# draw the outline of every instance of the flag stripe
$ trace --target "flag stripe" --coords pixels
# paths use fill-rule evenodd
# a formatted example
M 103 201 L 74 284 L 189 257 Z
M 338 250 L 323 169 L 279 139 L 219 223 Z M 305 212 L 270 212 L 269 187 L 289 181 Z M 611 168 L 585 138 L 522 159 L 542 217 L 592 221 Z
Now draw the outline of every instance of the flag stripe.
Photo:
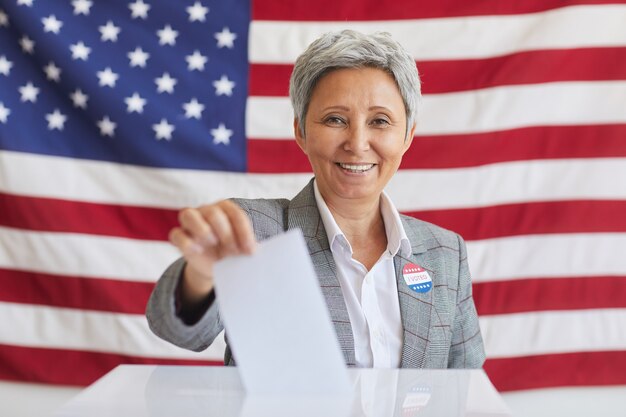
M 472 91 L 430 95 L 424 96 L 417 123 L 416 136 L 423 136 L 453 134 L 480 133 L 533 126 L 616 124 L 626 123 L 626 114 L 624 110 L 626 91 L 626 81 L 599 81 L 595 82 L 566 82 L 498 87 Z M 262 97 L 251 97 L 247 104 L 246 130 L 250 139 L 293 139 L 293 125 L 289 123 L 277 124 L 272 121 L 277 117 L 286 120 L 293 120 L 293 112 L 288 98 Z M 481 112 L 476 112 L 476 103 L 481 103 Z M 562 97 L 569 97 L 564 102 Z
M 622 324 L 626 322 L 626 308 L 620 309 L 602 309 L 530 312 L 500 315 L 483 316 L 479 318 L 486 353 L 488 358 L 503 358 L 550 354 L 596 351 L 626 350 L 626 327 Z
M 64 276 L 35 272 L 0 268 L 0 288 L 4 288 L 0 295 L 0 301 L 14 303 L 30 304 L 79 309 L 130 314 L 144 314 L 146 305 L 150 294 L 154 286 L 152 282 L 139 282 L 81 277 L 77 276 Z
M 587 309 L 626 308 L 626 292 L 622 290 L 626 282 L 626 276 L 599 276 L 567 277 L 555 278 L 531 278 L 523 280 L 482 282 L 473 284 L 473 294 L 475 303 L 480 316 L 537 311 Z
M 594 352 L 567 353 L 531 356 L 515 358 L 505 358 L 489 359 L 484 363 L 484 368 L 496 388 L 501 391 L 532 389 L 562 386 L 626 385 L 626 355 L 624 351 L 598 351 Z
M 359 21 L 409 19 L 481 15 L 500 15 L 530 13 L 573 5 L 619 3 L 619 1 L 601 0 L 552 0 L 502 1 L 494 0 L 470 2 L 455 0 L 440 0 L 436 2 L 416 2 L 412 0 L 398 0 L 386 3 L 382 6 L 379 0 L 349 0 L 345 1 L 327 0 L 318 0 L 313 8 L 311 2 L 300 0 L 275 0 L 271 2 L 252 2 L 252 17 L 256 20 L 313 21 L 337 21 L 352 20 Z
M 293 63 L 306 46 L 325 32 L 352 29 L 368 33 L 378 31 L 382 28 L 400 42 L 417 61 L 429 61 L 494 57 L 524 51 L 534 50 L 597 47 L 620 47 L 626 45 L 626 33 L 623 29 L 623 23 L 626 19 L 626 5 L 622 4 L 565 7 L 538 13 L 494 16 L 480 16 L 417 20 L 398 20 L 386 21 L 383 26 L 380 21 L 333 21 L 329 22 L 283 21 L 253 21 L 250 26 L 249 59 L 250 63 Z
M 626 80 L 626 47 L 614 47 L 612 48 L 585 48 L 562 50 L 535 50 L 482 59 L 476 59 L 432 61 L 418 61 L 417 65 L 422 83 L 422 94 L 433 94 L 486 88 L 503 85 L 524 84 L 567 81 Z M 287 97 L 289 80 L 294 66 L 289 64 L 265 64 L 259 63 L 250 65 L 249 93 L 253 96 L 266 96 Z
M 70 349 L 58 349 L 29 347 L 0 344 L 0 363 L 4 363 L 0 370 L 0 379 L 28 382 L 83 386 L 91 384 L 118 365 L 127 364 L 192 365 L 223 365 L 223 360 L 207 360 L 177 359 L 153 357 L 143 357 Z M 29 364 L 28 368 L 23 364 Z
M 0 327 L 0 344 L 58 349 L 70 349 L 109 353 L 148 358 L 155 357 L 175 359 L 214 360 L 222 359 L 224 348 L 223 336 L 216 340 L 207 350 L 198 353 L 183 349 L 156 337 L 149 329 L 147 321 L 144 315 L 127 314 L 96 311 L 91 311 L 16 303 L 0 302 L 0 314 L 4 319 Z
M 531 127 L 483 133 L 429 136 L 416 136 L 402 160 L 401 169 L 420 169 L 468 167 L 501 162 L 544 159 L 619 157 L 626 156 L 626 124 L 613 125 L 571 126 L 551 126 Z M 249 167 L 251 172 L 260 173 L 273 173 L 278 171 L 287 173 L 311 171 L 308 159 L 294 140 L 255 139 L 248 142 Z

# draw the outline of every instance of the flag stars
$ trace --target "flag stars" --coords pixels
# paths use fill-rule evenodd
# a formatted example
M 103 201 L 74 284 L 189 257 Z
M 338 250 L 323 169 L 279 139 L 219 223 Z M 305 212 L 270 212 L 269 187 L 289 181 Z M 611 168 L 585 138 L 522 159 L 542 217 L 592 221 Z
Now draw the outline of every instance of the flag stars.
M 188 70 L 191 71 L 195 70 L 202 71 L 204 70 L 205 65 L 208 60 L 208 58 L 200 53 L 198 50 L 195 50 L 193 54 L 185 57 L 188 64 Z
M 140 67 L 144 68 L 150 55 L 144 51 L 139 46 L 133 51 L 129 52 L 127 55 L 130 61 L 130 67 Z
M 25 6 L 32 7 L 33 3 L 33 0 L 17 0 L 17 5 L 20 6 Z
M 158 140 L 164 139 L 170 141 L 171 140 L 173 131 L 175 130 L 174 125 L 168 123 L 166 119 L 162 119 L 158 124 L 153 124 L 152 128 L 155 132 L 155 138 Z
M 140 95 L 136 92 L 130 97 L 125 98 L 125 102 L 127 106 L 127 112 L 130 113 L 134 112 L 141 113 L 143 112 L 143 109 L 146 104 L 146 100 L 139 96 Z
M 106 86 L 111 87 L 115 87 L 116 82 L 119 77 L 119 75 L 113 72 L 109 66 L 105 70 L 96 72 L 99 79 L 99 85 L 102 87 Z
M 4 124 L 6 124 L 9 114 L 10 116 L 11 111 L 10 109 L 4 106 L 3 102 L 0 102 L 0 122 Z
M 159 45 L 167 45 L 174 46 L 176 42 L 176 39 L 178 35 L 178 31 L 173 30 L 170 25 L 166 25 L 163 29 L 156 31 L 159 38 Z
M 53 113 L 46 114 L 46 119 L 48 122 L 48 130 L 64 130 L 64 125 L 67 119 L 68 118 L 57 109 L 55 109 Z
M 23 36 L 19 41 L 19 44 L 23 52 L 28 54 L 32 54 L 34 51 L 35 42 L 32 40 L 27 36 Z
M 9 76 L 10 71 L 13 66 L 12 62 L 7 60 L 7 58 L 3 55 L 1 56 L 0 57 L 0 74 L 2 74 L 6 76 Z
M 177 80 L 169 75 L 166 71 L 161 77 L 155 79 L 155 83 L 157 84 L 157 92 L 160 93 L 166 92 L 172 94 L 174 91 L 174 87 L 177 83 Z
M 189 15 L 189 21 L 192 22 L 197 21 L 204 22 L 206 19 L 206 15 L 209 11 L 208 7 L 204 7 L 200 2 L 196 2 L 191 6 L 187 7 L 186 10 Z
M 8 27 L 9 25 L 9 20 L 7 15 L 1 8 L 0 11 L 0 27 Z
M 219 80 L 213 81 L 213 85 L 215 89 L 215 94 L 218 96 L 224 95 L 228 96 L 232 96 L 232 91 L 235 85 L 234 81 L 229 80 L 226 75 L 222 75 Z
M 55 34 L 59 33 L 62 26 L 63 26 L 63 22 L 62 22 L 55 17 L 55 15 L 50 15 L 50 16 L 42 18 L 41 20 L 44 26 L 44 32 L 51 32 Z
M 119 34 L 121 30 L 120 27 L 114 25 L 112 21 L 107 21 L 106 25 L 99 26 L 99 30 L 101 34 L 101 41 L 105 42 L 106 41 L 116 42 Z
M 234 132 L 231 130 L 226 128 L 224 124 L 220 123 L 217 129 L 211 129 L 210 133 L 213 137 L 213 144 L 223 144 L 228 145 L 230 142 L 230 138 Z
M 86 109 L 89 97 L 85 94 L 79 89 L 76 89 L 75 91 L 70 94 L 70 98 L 72 101 L 74 106 L 78 108 L 85 109 Z
M 50 62 L 43 69 L 46 74 L 47 79 L 52 81 L 59 82 L 61 73 L 62 72 L 60 68 L 56 66 L 54 62 Z
M 131 11 L 131 16 L 133 19 L 137 18 L 146 19 L 148 16 L 148 12 L 151 7 L 150 5 L 146 3 L 142 0 L 138 0 L 133 3 L 128 4 Z
M 93 2 L 89 0 L 75 0 L 71 2 L 74 9 L 73 11 L 74 15 L 89 15 Z
M 77 43 L 70 46 L 70 48 L 72 55 L 72 59 L 75 60 L 79 59 L 85 61 L 87 60 L 89 55 L 91 52 L 91 48 L 87 47 L 82 41 Z
M 182 104 L 185 111 L 185 117 L 188 119 L 194 118 L 197 119 L 201 119 L 201 114 L 205 107 L 204 105 L 198 102 L 196 98 L 194 98 L 187 103 Z
M 217 44 L 218 48 L 226 47 L 230 49 L 234 48 L 234 41 L 238 36 L 234 33 L 230 32 L 229 27 L 224 27 L 221 32 L 214 33 L 214 35 L 217 40 Z
M 115 133 L 115 130 L 117 126 L 117 124 L 111 120 L 108 116 L 104 116 L 101 120 L 97 122 L 97 125 L 100 131 L 100 135 L 102 136 L 106 136 L 113 137 Z
M 21 96 L 20 99 L 23 102 L 30 102 L 35 103 L 40 90 L 33 85 L 32 82 L 28 82 L 26 85 L 19 87 L 18 90 Z

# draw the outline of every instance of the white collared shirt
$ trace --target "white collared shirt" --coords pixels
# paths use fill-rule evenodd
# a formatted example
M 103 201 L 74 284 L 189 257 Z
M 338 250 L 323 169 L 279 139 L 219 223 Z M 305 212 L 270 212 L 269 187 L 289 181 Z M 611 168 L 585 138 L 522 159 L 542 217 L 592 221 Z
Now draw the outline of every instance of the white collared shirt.
M 403 256 L 408 257 L 411 253 L 411 246 L 401 222 L 398 212 L 388 196 L 383 191 L 380 206 L 388 242 L 387 248 L 369 272 L 364 265 L 352 258 L 353 252 L 351 245 L 337 224 L 319 191 L 315 180 L 314 191 L 318 209 L 327 234 L 330 248 L 337 267 L 337 276 L 341 286 L 352 328 L 354 338 L 356 367 L 395 368 L 400 367 L 403 338 L 403 328 L 401 319 L 393 257 L 400 251 Z

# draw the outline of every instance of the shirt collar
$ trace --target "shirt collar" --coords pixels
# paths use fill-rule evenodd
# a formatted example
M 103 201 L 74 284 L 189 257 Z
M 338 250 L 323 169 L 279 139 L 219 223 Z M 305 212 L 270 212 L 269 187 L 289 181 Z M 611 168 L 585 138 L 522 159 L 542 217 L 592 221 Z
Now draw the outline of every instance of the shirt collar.
M 400 215 L 388 195 L 383 191 L 381 194 L 381 202 L 380 207 L 385 227 L 388 242 L 387 249 L 390 255 L 395 256 L 399 251 L 404 258 L 410 256 L 412 252 L 411 244 L 407 236 L 401 221 Z M 348 241 L 336 222 L 319 191 L 316 180 L 314 180 L 314 193 L 318 210 L 326 232 L 331 250 L 334 253 L 338 246 L 352 253 L 352 249 Z

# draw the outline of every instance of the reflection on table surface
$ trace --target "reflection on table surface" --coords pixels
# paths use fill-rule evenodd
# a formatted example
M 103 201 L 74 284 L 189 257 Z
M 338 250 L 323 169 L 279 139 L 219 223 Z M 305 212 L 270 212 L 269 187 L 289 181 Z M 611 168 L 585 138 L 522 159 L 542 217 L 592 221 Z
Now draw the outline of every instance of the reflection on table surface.
M 371 417 L 427 417 L 442 416 L 501 417 L 510 416 L 508 409 L 482 370 L 350 369 L 349 374 L 354 387 L 350 395 L 313 397 L 284 395 L 278 396 L 264 396 L 246 395 L 236 368 L 223 367 L 149 366 L 125 365 L 117 368 L 85 390 L 54 414 L 55 417 L 168 417 L 172 416 L 199 417 L 259 417 L 263 416 L 342 417 L 362 416 Z

